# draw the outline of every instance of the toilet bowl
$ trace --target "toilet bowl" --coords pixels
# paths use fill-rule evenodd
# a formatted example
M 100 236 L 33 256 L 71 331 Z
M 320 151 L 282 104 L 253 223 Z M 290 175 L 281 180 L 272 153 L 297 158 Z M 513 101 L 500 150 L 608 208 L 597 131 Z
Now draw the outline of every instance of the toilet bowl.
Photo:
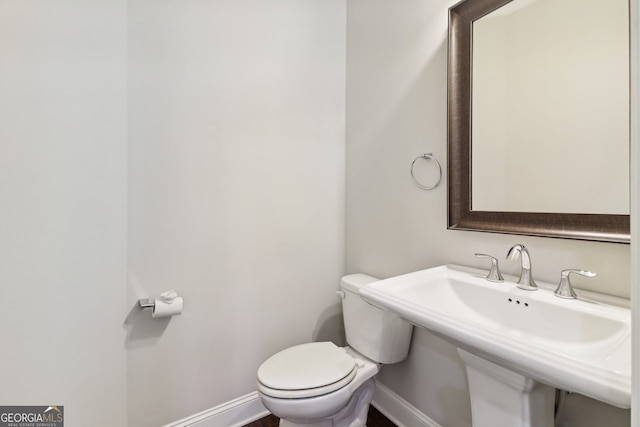
M 258 389 L 264 405 L 274 414 L 289 422 L 280 425 L 294 426 L 299 425 L 311 426 L 364 425 L 375 386 L 373 378 L 379 371 L 379 364 L 368 359 L 349 347 L 341 348 L 330 342 L 319 342 L 299 345 L 285 350 L 271 357 L 258 369 Z M 357 417 L 363 419 L 362 424 L 352 424 Z
M 258 392 L 265 407 L 280 419 L 280 427 L 365 427 L 369 407 L 375 391 L 375 377 L 382 363 L 395 363 L 405 359 L 408 353 L 412 330 L 412 325 L 393 314 L 377 309 L 360 298 L 358 289 L 378 279 L 362 274 L 344 276 L 341 282 L 345 329 L 348 347 L 339 347 L 330 342 L 316 342 L 297 345 L 283 350 L 267 359 L 258 370 Z

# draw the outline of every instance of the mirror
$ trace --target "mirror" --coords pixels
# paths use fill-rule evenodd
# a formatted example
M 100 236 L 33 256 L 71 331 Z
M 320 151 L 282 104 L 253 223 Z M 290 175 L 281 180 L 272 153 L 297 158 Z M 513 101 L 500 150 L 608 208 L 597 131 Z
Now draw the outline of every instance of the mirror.
M 629 218 L 629 51 L 628 0 L 465 0 L 449 10 L 449 127 L 449 229 L 457 229 L 628 243 L 630 239 Z

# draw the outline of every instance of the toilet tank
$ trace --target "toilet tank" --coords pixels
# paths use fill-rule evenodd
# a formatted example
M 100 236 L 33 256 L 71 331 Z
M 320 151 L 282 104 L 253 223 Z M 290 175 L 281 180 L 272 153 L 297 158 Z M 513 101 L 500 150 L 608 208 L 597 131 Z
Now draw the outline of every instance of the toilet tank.
M 411 339 L 413 327 L 410 323 L 402 319 L 392 312 L 382 310 L 364 301 L 359 294 L 359 289 L 379 279 L 363 274 L 353 274 L 342 277 L 341 286 L 344 295 L 342 300 L 345 329 L 347 344 L 365 356 L 377 362 L 386 364 L 399 362 L 407 357 Z

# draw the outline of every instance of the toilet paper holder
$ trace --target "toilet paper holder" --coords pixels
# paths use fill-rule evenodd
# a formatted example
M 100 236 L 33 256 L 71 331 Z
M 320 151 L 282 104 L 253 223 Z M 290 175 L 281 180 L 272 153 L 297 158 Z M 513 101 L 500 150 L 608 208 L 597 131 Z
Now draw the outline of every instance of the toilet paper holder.
M 138 305 L 141 310 L 146 309 L 151 309 L 151 316 L 154 318 L 168 317 L 182 314 L 184 306 L 183 298 L 179 296 L 174 290 L 169 290 L 162 293 L 157 298 L 147 298 L 138 300 Z
M 138 306 L 142 309 L 148 308 L 152 308 L 152 310 L 155 306 L 155 301 L 152 299 L 147 299 L 139 299 L 138 302 Z

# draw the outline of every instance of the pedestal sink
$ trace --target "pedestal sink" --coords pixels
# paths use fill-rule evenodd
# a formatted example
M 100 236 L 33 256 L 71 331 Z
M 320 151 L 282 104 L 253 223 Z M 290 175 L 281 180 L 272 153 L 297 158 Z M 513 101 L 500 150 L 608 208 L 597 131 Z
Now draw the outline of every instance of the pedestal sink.
M 485 279 L 487 271 L 454 265 L 446 265 L 378 281 L 361 290 L 362 297 L 373 305 L 394 312 L 418 326 L 428 329 L 457 345 L 467 368 L 471 398 L 474 427 L 502 425 L 553 426 L 553 388 L 576 392 L 621 408 L 629 408 L 631 397 L 631 343 L 630 310 L 619 303 L 623 300 L 590 293 L 588 299 L 566 300 L 552 295 L 555 285 L 538 281 L 540 289 L 533 291 L 519 290 L 512 278 L 500 283 L 490 282 Z

